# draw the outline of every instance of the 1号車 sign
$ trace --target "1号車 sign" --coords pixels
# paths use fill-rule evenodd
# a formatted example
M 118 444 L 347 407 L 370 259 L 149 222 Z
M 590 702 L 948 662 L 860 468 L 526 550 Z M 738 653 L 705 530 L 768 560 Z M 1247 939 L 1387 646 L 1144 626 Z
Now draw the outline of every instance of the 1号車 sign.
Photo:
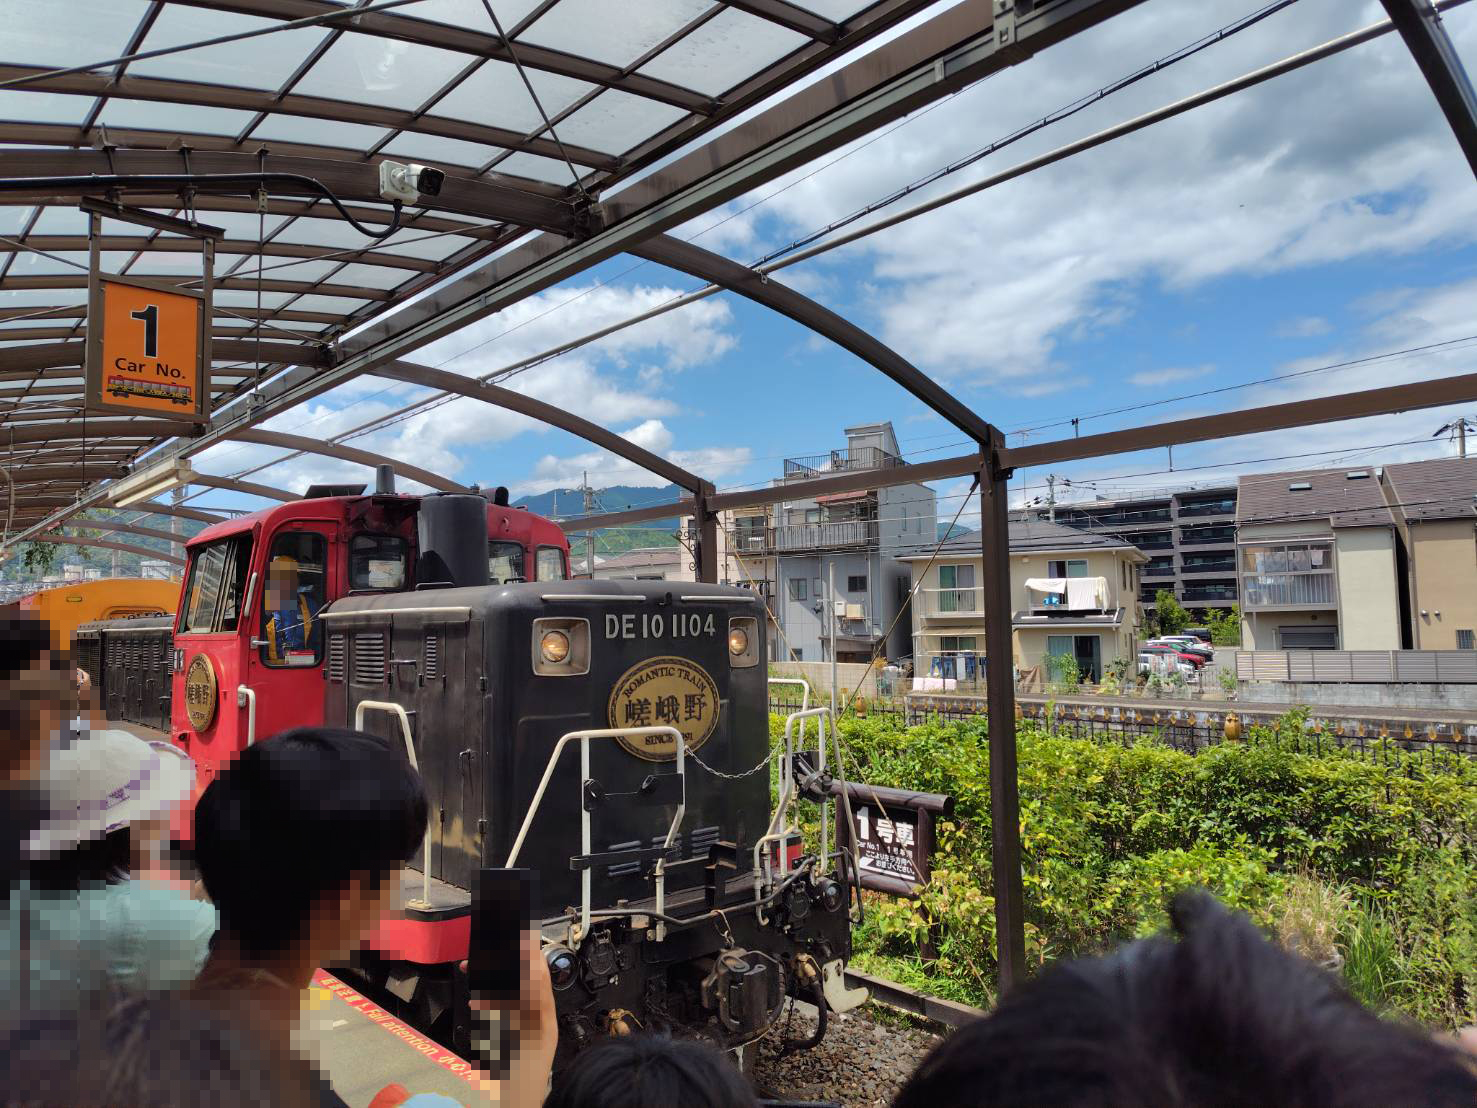
M 163 416 L 173 420 L 205 421 L 209 414 L 209 326 L 205 294 L 138 279 L 94 272 L 90 286 L 87 343 L 87 409 L 115 414 Z
M 924 793 L 862 783 L 832 781 L 829 790 L 838 796 L 844 791 L 851 804 L 854 835 L 848 836 L 856 861 L 856 874 L 862 887 L 898 896 L 913 897 L 930 881 L 932 855 L 936 844 L 935 820 L 950 817 L 954 798 L 945 794 Z

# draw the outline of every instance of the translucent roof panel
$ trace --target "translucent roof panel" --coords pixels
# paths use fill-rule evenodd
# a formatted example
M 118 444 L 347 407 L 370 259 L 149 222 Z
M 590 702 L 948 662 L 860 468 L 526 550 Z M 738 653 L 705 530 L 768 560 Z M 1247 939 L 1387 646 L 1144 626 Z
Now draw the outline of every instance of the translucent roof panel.
M 422 0 L 422 2 L 396 11 L 408 17 L 448 24 L 473 30 L 484 30 L 490 34 L 496 33 L 482 0 Z M 492 0 L 492 6 L 504 30 L 510 33 L 532 12 L 538 7 L 541 0 Z
M 460 235 L 442 235 L 430 239 L 424 231 L 407 230 L 398 233 L 390 239 L 374 245 L 375 251 L 429 260 L 441 260 L 477 241 Z
M 366 103 L 407 110 L 416 110 L 472 61 L 468 56 L 431 47 L 368 35 L 344 34 L 314 65 L 294 89 L 296 93 L 326 97 L 356 103 Z
M 811 41 L 806 36 L 735 9 L 726 9 L 662 52 L 641 68 L 640 72 L 678 85 L 716 96 L 741 83 L 757 72 Z
M 73 235 L 86 234 L 88 229 L 88 217 L 76 207 L 61 207 L 51 206 L 43 209 L 29 233 L 35 235 Z
M 137 61 L 130 64 L 128 71 L 131 76 L 150 76 L 213 84 L 276 90 L 282 85 L 329 32 L 320 27 L 275 31 L 269 35 Z M 142 44 L 143 51 L 184 45 L 212 38 L 282 25 L 282 21 L 166 3 Z
M 22 122 L 80 124 L 94 102 L 92 98 L 64 94 L 18 90 L 0 91 L 0 119 Z
M 366 301 L 335 296 L 310 294 L 299 296 L 290 307 L 294 309 L 308 311 L 345 314 L 355 311 L 365 306 Z
M 264 118 L 250 133 L 252 139 L 264 139 L 362 151 L 367 151 L 393 133 L 385 129 L 357 124 L 278 113 L 274 113 Z
M 417 276 L 416 272 L 381 266 L 356 263 L 345 266 L 331 277 L 334 284 L 354 285 L 386 290 L 391 289 Z
M 419 160 L 445 163 L 454 166 L 465 167 L 475 171 L 503 152 L 502 148 L 483 145 L 465 141 L 411 132 L 403 132 L 383 148 L 383 153 Z
M 495 60 L 487 60 L 436 103 L 428 114 L 448 118 L 481 121 L 521 133 L 531 133 L 543 124 L 537 108 L 513 65 Z M 585 96 L 596 90 L 597 86 L 572 78 L 528 68 L 526 72 L 540 102 L 552 118 Z
M 255 290 L 237 289 L 217 289 L 213 293 L 214 302 L 218 305 L 230 308 L 255 308 L 257 301 L 257 294 Z M 264 309 L 272 309 L 281 308 L 294 294 L 265 291 L 261 295 L 261 303 Z
M 295 262 L 280 257 L 266 256 L 261 259 L 262 265 L 262 276 L 264 280 L 281 280 L 303 282 L 315 282 L 327 278 L 338 266 L 338 262 L 310 260 Z M 255 280 L 258 259 L 254 258 L 236 274 Z
M 613 154 L 623 154 L 651 136 L 685 116 L 683 110 L 674 106 L 640 97 L 618 90 L 607 90 L 556 126 L 557 134 L 566 142 Z
M 382 249 L 377 240 L 371 239 L 344 222 L 338 220 L 301 217 L 294 220 L 272 237 L 272 241 L 321 246 L 325 251 L 376 249 Z
M 563 185 L 572 185 L 572 178 L 568 165 L 557 159 L 516 151 L 500 159 L 492 168 L 492 172 Z M 583 177 L 592 170 L 575 161 L 575 169 Z
M 17 235 L 23 230 L 34 209 L 27 205 L 0 205 L 0 234 Z
M 171 133 L 198 134 L 236 134 L 250 122 L 253 116 L 250 112 L 199 105 L 124 99 L 108 99 L 98 121 L 106 125 Z
M 150 5 L 140 0 L 0 0 L 0 24 L 5 30 L 0 36 L 0 62 L 29 66 L 68 67 L 119 56 L 125 53 L 130 37 L 148 11 Z
M 623 68 L 628 67 L 713 6 L 710 0 L 648 0 L 620 5 L 618 17 L 612 18 L 614 13 L 608 0 L 561 0 L 531 25 L 520 38 L 527 41 Z
M 8 289 L 0 288 L 0 311 L 13 308 L 39 308 L 49 306 L 64 307 L 79 306 L 79 311 L 85 310 L 86 289 Z
M 798 6 L 839 24 L 857 13 L 871 6 L 871 0 L 819 0 L 790 0 Z
M 255 242 L 258 237 L 258 222 L 259 218 L 256 214 L 230 211 L 207 211 L 198 211 L 198 218 L 201 223 L 225 230 L 227 238 Z M 284 217 L 268 213 L 265 217 L 265 235 L 270 238 L 274 231 L 285 222 Z

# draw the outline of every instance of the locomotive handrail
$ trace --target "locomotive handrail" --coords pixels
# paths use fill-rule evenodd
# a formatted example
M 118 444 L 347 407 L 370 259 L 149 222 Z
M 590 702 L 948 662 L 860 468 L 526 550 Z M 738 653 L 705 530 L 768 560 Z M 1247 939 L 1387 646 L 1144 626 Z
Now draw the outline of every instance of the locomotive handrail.
M 363 700 L 356 705 L 354 723 L 355 730 L 363 730 L 365 713 L 370 710 L 385 711 L 395 716 L 400 723 L 409 762 L 414 770 L 419 774 L 418 762 L 412 739 L 408 714 L 402 705 L 389 702 Z M 423 893 L 419 901 L 411 900 L 407 902 L 408 906 L 427 910 L 430 906 L 431 857 L 431 822 L 428 822 L 423 842 Z
M 663 851 L 671 848 L 685 812 L 685 738 L 679 730 L 670 726 L 586 730 L 567 733 L 559 739 L 549 757 L 545 769 L 505 863 L 505 869 L 514 867 L 562 752 L 571 741 L 579 740 L 581 745 L 581 771 L 580 794 L 583 800 L 585 784 L 589 779 L 589 740 L 626 737 L 635 738 L 663 735 L 673 738 L 676 750 L 676 771 L 683 780 L 682 801 L 678 804 L 663 845 Z M 656 859 L 654 874 L 655 890 L 656 937 L 659 942 L 665 937 L 665 922 L 660 919 L 665 913 L 665 877 L 666 859 L 664 854 Z M 589 931 L 592 895 L 592 867 L 586 866 L 581 872 L 581 910 L 578 937 L 573 941 L 582 941 Z M 581 802 L 581 847 L 583 855 L 588 856 L 593 852 L 591 810 Z
M 803 743 L 805 719 L 817 718 L 821 766 L 824 766 L 825 729 L 819 721 L 830 716 L 830 708 L 823 706 L 791 713 L 786 720 L 785 737 L 785 756 L 780 775 L 780 793 L 777 799 L 776 808 L 766 833 L 757 840 L 753 849 L 754 890 L 756 900 L 762 899 L 768 886 L 773 883 L 773 874 L 767 853 L 761 853 L 766 844 L 772 841 L 782 845 L 793 829 L 796 834 L 800 829 L 789 826 L 787 820 L 795 789 L 793 759 L 795 734 L 794 727 L 798 720 L 801 724 L 800 738 Z M 825 850 L 824 834 L 821 849 Z
M 255 690 L 243 684 L 237 687 L 237 707 L 246 707 L 248 713 L 247 718 L 246 741 L 245 746 L 249 747 L 254 744 L 257 700 Z

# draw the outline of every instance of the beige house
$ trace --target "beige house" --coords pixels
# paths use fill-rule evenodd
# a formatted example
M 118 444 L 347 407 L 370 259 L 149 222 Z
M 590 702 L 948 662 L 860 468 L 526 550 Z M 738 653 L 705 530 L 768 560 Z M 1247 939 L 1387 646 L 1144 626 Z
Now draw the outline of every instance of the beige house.
M 1477 458 L 1447 458 L 1385 466 L 1381 481 L 1386 500 L 1393 511 L 1402 549 L 1402 558 L 1409 599 L 1409 647 L 1420 650 L 1477 649 Z
M 1238 488 L 1237 544 L 1242 610 L 1242 647 L 1249 650 L 1327 649 L 1358 650 L 1397 650 L 1403 646 L 1403 579 L 1395 520 L 1373 469 L 1325 469 L 1241 477 Z
M 1044 521 L 1022 520 L 1009 523 L 1013 664 L 1020 677 L 1050 676 L 1049 656 L 1072 656 L 1084 681 L 1099 681 L 1117 658 L 1135 661 L 1140 631 L 1139 576 L 1148 556 L 1122 540 Z M 973 533 L 948 540 L 931 563 L 932 547 L 904 555 L 915 590 L 911 607 L 916 691 L 982 687 L 985 640 L 980 534 Z

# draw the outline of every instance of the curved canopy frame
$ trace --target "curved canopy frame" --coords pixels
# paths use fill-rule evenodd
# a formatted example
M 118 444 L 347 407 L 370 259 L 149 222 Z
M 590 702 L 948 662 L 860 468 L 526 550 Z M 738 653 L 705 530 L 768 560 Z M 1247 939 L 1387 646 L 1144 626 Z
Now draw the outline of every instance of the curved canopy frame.
M 31 541 L 65 545 L 97 547 L 138 555 L 143 558 L 161 560 L 181 567 L 185 564 L 183 559 L 177 556 L 148 548 L 105 539 L 71 536 L 61 533 L 42 533 L 30 537 L 27 541 Z
M 232 437 L 237 441 L 261 444 L 353 462 L 373 468 L 382 464 L 390 465 L 398 475 L 420 483 L 441 492 L 468 492 L 468 488 L 430 471 L 402 461 L 365 450 L 288 433 L 253 428 L 240 431 Z

